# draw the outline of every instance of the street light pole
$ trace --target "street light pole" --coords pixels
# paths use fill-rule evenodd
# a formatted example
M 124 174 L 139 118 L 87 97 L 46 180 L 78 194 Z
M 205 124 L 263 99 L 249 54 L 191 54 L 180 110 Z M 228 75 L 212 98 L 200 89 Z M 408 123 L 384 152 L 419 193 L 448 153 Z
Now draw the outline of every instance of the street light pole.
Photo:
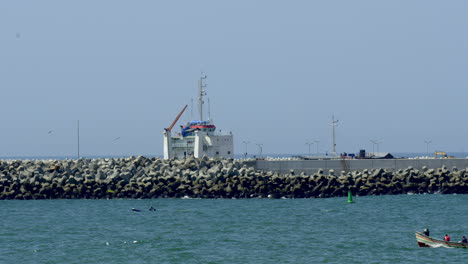
M 247 145 L 251 142 L 247 141 L 243 141 L 243 143 L 245 146 L 245 153 L 244 154 L 246 160 L 247 158 L 248 153 L 247 150 Z
M 314 143 L 316 143 L 316 153 L 318 156 L 319 152 L 319 142 L 321 141 L 315 140 L 314 139 Z
M 315 144 L 312 142 L 307 142 L 304 144 L 308 145 L 308 155 L 311 156 L 311 145 Z
M 426 154 L 429 158 L 429 154 L 428 147 L 429 149 L 429 144 L 433 142 L 431 141 L 424 141 L 426 144 Z
M 332 154 L 332 155 L 336 156 L 336 150 L 335 133 L 335 125 L 336 127 L 339 121 L 338 120 L 334 120 L 334 116 L 332 116 L 332 119 L 330 123 L 331 128 L 332 146 L 331 150 Z
M 375 145 L 377 145 L 377 153 L 379 153 L 379 144 L 380 144 L 383 142 L 379 140 L 371 140 L 369 141 L 373 143 L 373 153 L 376 153 L 374 152 L 375 150 Z M 374 155 L 375 157 L 375 154 Z
M 80 159 L 80 129 L 79 120 L 77 120 L 77 159 Z
M 262 152 L 262 148 L 263 144 L 255 144 L 258 146 L 259 150 L 259 158 L 261 156 Z
M 372 144 L 372 155 L 376 156 L 375 155 L 375 148 L 376 140 L 370 140 L 370 141 Z

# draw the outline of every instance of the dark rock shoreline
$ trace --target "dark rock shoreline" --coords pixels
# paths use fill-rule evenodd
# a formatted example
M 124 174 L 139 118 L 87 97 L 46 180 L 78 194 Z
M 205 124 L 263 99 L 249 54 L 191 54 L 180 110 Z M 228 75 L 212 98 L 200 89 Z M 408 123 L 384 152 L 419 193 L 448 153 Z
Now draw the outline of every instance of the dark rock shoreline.
M 393 172 L 381 169 L 356 171 L 350 173 L 319 170 L 312 175 L 296 174 L 292 171 L 288 174 L 280 174 L 271 172 L 257 171 L 236 160 L 207 159 L 167 160 L 156 158 L 146 158 L 141 156 L 119 159 L 39 160 L 22 160 L 0 161 L 0 200 L 13 199 L 19 200 L 40 199 L 101 199 L 124 198 L 141 199 L 158 198 L 282 198 L 323 198 L 347 195 L 348 189 L 358 196 L 416 193 L 468 194 L 468 174 L 466 170 L 450 169 L 446 168 L 417 170 L 412 168 Z

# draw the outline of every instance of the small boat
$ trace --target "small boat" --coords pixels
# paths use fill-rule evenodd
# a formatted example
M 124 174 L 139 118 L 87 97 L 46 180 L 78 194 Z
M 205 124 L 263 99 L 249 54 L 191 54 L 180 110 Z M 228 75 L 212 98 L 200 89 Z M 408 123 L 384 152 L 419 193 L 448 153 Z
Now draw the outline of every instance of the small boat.
M 444 240 L 441 240 L 429 237 L 420 232 L 416 232 L 416 239 L 419 246 L 420 247 L 429 247 L 434 248 L 438 247 L 451 248 L 468 248 L 468 243 L 454 242 L 448 242 Z

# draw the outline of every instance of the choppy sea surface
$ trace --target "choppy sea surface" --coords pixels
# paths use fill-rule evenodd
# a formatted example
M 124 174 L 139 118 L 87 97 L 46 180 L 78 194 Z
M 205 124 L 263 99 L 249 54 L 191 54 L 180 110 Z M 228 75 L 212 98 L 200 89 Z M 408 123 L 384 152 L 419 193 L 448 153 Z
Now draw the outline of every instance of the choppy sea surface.
M 447 263 L 466 263 L 468 253 L 467 249 L 427 248 L 418 248 L 413 231 L 429 228 L 432 236 L 441 238 L 447 233 L 451 235 L 453 240 L 459 240 L 462 235 L 468 235 L 468 195 L 399 195 L 387 196 L 354 197 L 355 203 L 349 205 L 344 198 L 312 199 L 241 199 L 237 200 L 221 199 L 212 200 L 193 199 L 117 200 L 34 200 L 24 201 L 12 200 L 0 201 L 0 263 L 214 263 Z M 152 205 L 157 211 L 148 211 Z M 143 210 L 136 213 L 132 208 Z

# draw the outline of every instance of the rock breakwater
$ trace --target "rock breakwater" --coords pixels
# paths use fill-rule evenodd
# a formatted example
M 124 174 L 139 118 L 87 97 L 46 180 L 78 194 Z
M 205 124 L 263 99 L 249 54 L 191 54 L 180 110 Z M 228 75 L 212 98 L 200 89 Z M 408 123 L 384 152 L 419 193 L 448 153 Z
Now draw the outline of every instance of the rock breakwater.
M 22 160 L 0 161 L 0 199 L 96 199 L 119 198 L 180 198 L 184 197 L 199 198 L 301 198 L 345 196 L 350 189 L 356 196 L 415 193 L 455 193 L 464 194 L 468 193 L 468 174 L 466 170 L 450 169 L 446 168 L 417 170 L 412 168 L 393 172 L 380 169 L 336 173 L 332 170 L 328 171 L 319 170 L 312 175 L 296 174 L 292 170 L 288 175 L 255 170 L 242 162 L 230 159 L 207 159 L 165 160 L 157 158 L 148 158 L 140 156 L 121 159 L 40 160 Z

